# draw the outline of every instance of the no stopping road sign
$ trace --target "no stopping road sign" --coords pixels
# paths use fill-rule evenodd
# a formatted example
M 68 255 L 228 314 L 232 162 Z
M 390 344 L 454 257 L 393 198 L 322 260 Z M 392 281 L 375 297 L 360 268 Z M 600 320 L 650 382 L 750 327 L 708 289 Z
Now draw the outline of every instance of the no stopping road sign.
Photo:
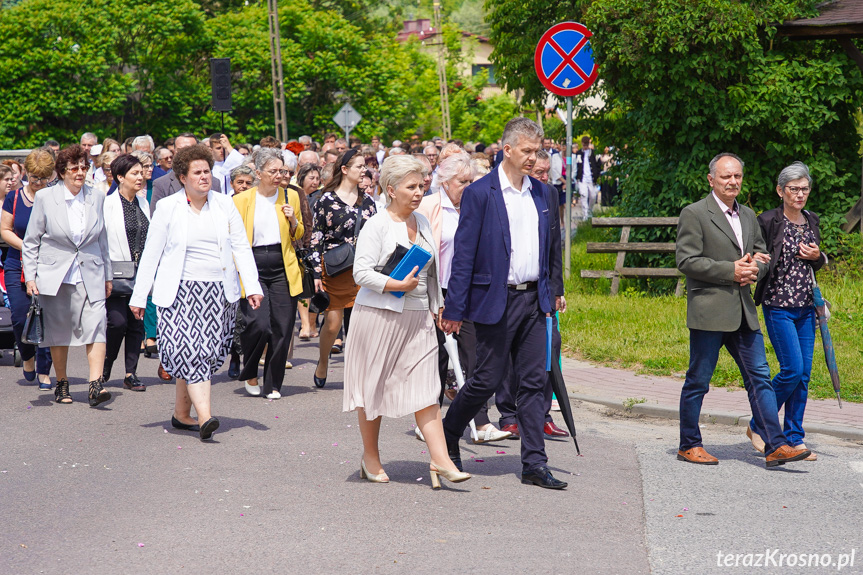
M 597 80 L 597 67 L 594 61 L 590 41 L 592 34 L 584 25 L 576 22 L 562 22 L 552 27 L 541 37 L 535 52 L 535 68 L 541 83 L 552 93 L 562 96 L 575 96 L 587 90 Z

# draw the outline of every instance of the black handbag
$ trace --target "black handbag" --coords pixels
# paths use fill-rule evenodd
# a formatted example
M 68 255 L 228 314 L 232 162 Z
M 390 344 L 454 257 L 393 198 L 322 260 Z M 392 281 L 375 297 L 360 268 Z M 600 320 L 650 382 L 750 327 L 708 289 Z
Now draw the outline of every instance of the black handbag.
M 332 249 L 325 252 L 323 257 L 326 274 L 330 277 L 334 277 L 352 268 L 354 262 L 355 250 L 353 245 L 346 241 L 344 243 Z M 360 205 L 358 209 L 357 218 L 354 228 L 354 242 L 359 234 L 362 218 L 362 206 Z
M 409 249 L 400 244 L 397 244 L 395 249 L 388 259 L 386 263 L 375 270 L 384 275 L 389 276 L 391 275 L 395 268 L 408 252 Z
M 30 307 L 27 313 L 22 335 L 22 342 L 33 345 L 38 345 L 42 343 L 44 339 L 44 329 L 42 313 L 42 309 L 37 295 L 32 295 Z
M 135 249 L 132 254 L 134 261 L 112 261 L 112 295 L 123 296 L 131 296 L 133 292 L 136 278 L 138 263 L 143 247 L 141 244 L 141 236 L 142 224 L 140 207 L 135 211 L 137 227 Z

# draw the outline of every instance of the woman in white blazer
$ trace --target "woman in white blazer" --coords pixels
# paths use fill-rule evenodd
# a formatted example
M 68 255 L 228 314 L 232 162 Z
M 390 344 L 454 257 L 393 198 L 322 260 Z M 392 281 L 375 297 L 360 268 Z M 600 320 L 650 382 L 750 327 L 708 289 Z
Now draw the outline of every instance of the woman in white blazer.
M 104 216 L 111 262 L 127 262 L 138 263 L 143 252 L 149 226 L 149 207 L 145 198 L 137 195 L 145 186 L 145 173 L 141 161 L 132 154 L 116 157 L 109 166 L 110 172 L 118 183 L 118 189 L 104 200 Z M 111 296 L 106 301 L 107 323 L 107 346 L 102 378 L 106 383 L 110 378 L 112 367 L 118 356 L 122 344 L 125 339 L 124 364 L 125 368 L 124 387 L 133 391 L 145 392 L 146 386 L 136 375 L 141 345 L 145 335 L 144 322 L 134 317 L 128 304 L 132 293 L 127 290 L 128 282 L 115 281 Z M 118 270 L 118 265 L 112 264 L 115 274 Z
M 112 270 L 103 216 L 104 195 L 85 185 L 89 154 L 79 145 L 73 145 L 60 151 L 57 156 L 55 168 L 61 180 L 58 184 L 37 192 L 22 247 L 23 270 L 28 295 L 39 295 L 45 334 L 41 347 L 50 347 L 57 379 L 54 399 L 61 404 L 72 404 L 66 370 L 69 346 L 85 346 L 89 369 L 89 404 L 95 407 L 112 396 L 103 388 L 101 378 L 105 355 L 106 327 L 105 302 L 111 291 Z
M 438 400 L 440 386 L 437 375 L 438 349 L 434 322 L 442 310 L 443 301 L 437 273 L 438 261 L 434 238 L 427 218 L 415 212 L 423 196 L 423 163 L 407 155 L 387 158 L 383 164 L 380 181 L 387 200 L 387 208 L 373 216 L 363 228 L 358 238 L 353 270 L 354 279 L 361 288 L 356 298 L 352 318 L 351 335 L 347 342 L 344 375 L 344 411 L 357 411 L 364 450 L 360 470 L 360 476 L 374 482 L 389 482 L 380 460 L 378 440 L 382 416 L 399 417 L 412 413 L 428 444 L 432 487 L 439 488 L 439 474 L 454 483 L 470 479 L 470 474 L 459 472 L 448 455 Z M 421 269 L 417 267 L 401 281 L 379 272 L 399 245 L 408 249 L 415 245 L 431 254 L 431 258 Z M 391 292 L 404 292 L 401 298 Z
M 153 214 L 144 251 L 139 264 L 135 287 L 129 305 L 136 318 L 143 319 L 148 295 L 152 289 L 152 300 L 158 311 L 159 356 L 164 368 L 177 379 L 175 408 L 171 423 L 175 428 L 199 432 L 202 440 L 209 439 L 220 424 L 210 410 L 210 380 L 225 360 L 232 341 L 238 300 L 241 296 L 238 272 L 242 278 L 247 300 L 254 310 L 261 304 L 262 292 L 255 263 L 242 220 L 230 196 L 211 191 L 213 156 L 209 147 L 199 144 L 176 151 L 173 169 L 185 189 L 162 199 Z M 197 414 L 197 423 L 190 417 L 193 404 Z

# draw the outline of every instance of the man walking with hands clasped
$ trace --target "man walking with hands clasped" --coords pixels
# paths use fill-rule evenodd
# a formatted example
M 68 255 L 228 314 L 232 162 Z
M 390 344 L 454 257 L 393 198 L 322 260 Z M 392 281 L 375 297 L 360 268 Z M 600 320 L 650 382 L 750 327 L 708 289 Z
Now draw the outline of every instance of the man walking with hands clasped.
M 775 394 L 771 384 L 763 337 L 750 287 L 768 272 L 766 248 L 754 211 L 736 201 L 742 186 L 744 162 L 734 154 L 721 153 L 709 163 L 708 182 L 712 190 L 705 198 L 684 208 L 679 217 L 676 253 L 677 267 L 687 277 L 687 326 L 690 330 L 690 362 L 680 399 L 680 443 L 677 458 L 691 463 L 713 465 L 719 461 L 704 450 L 699 425 L 701 407 L 717 362 L 720 349 L 724 345 L 740 368 L 754 419 L 765 432 L 766 466 L 771 467 L 806 458 L 811 452 L 789 446 L 779 422 Z
M 517 383 L 517 417 L 521 438 L 522 482 L 552 489 L 564 489 L 567 484 L 554 478 L 548 469 L 543 435 L 546 389 L 550 385 L 546 368 L 546 320 L 562 302 L 563 289 L 560 234 L 556 191 L 529 176 L 542 144 L 543 130 L 534 121 L 521 117 L 507 123 L 502 137 L 503 159 L 499 166 L 466 189 L 462 197 L 451 274 L 440 328 L 447 333 L 458 332 L 463 319 L 474 321 L 477 343 L 477 364 L 473 375 L 456 396 L 443 422 L 450 458 L 461 469 L 458 443 L 468 423 L 504 380 L 510 360 Z

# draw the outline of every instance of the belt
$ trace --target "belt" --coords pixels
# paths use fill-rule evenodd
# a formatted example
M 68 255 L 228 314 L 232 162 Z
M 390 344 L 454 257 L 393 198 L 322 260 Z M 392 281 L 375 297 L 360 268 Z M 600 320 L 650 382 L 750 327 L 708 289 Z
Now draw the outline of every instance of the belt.
M 536 290 L 538 285 L 537 281 L 531 281 L 518 284 L 508 284 L 508 288 L 513 290 L 520 291 L 531 291 Z
M 266 252 L 275 251 L 281 253 L 282 249 L 281 244 L 269 244 L 271 245 L 257 246 L 252 246 L 253 251 Z

